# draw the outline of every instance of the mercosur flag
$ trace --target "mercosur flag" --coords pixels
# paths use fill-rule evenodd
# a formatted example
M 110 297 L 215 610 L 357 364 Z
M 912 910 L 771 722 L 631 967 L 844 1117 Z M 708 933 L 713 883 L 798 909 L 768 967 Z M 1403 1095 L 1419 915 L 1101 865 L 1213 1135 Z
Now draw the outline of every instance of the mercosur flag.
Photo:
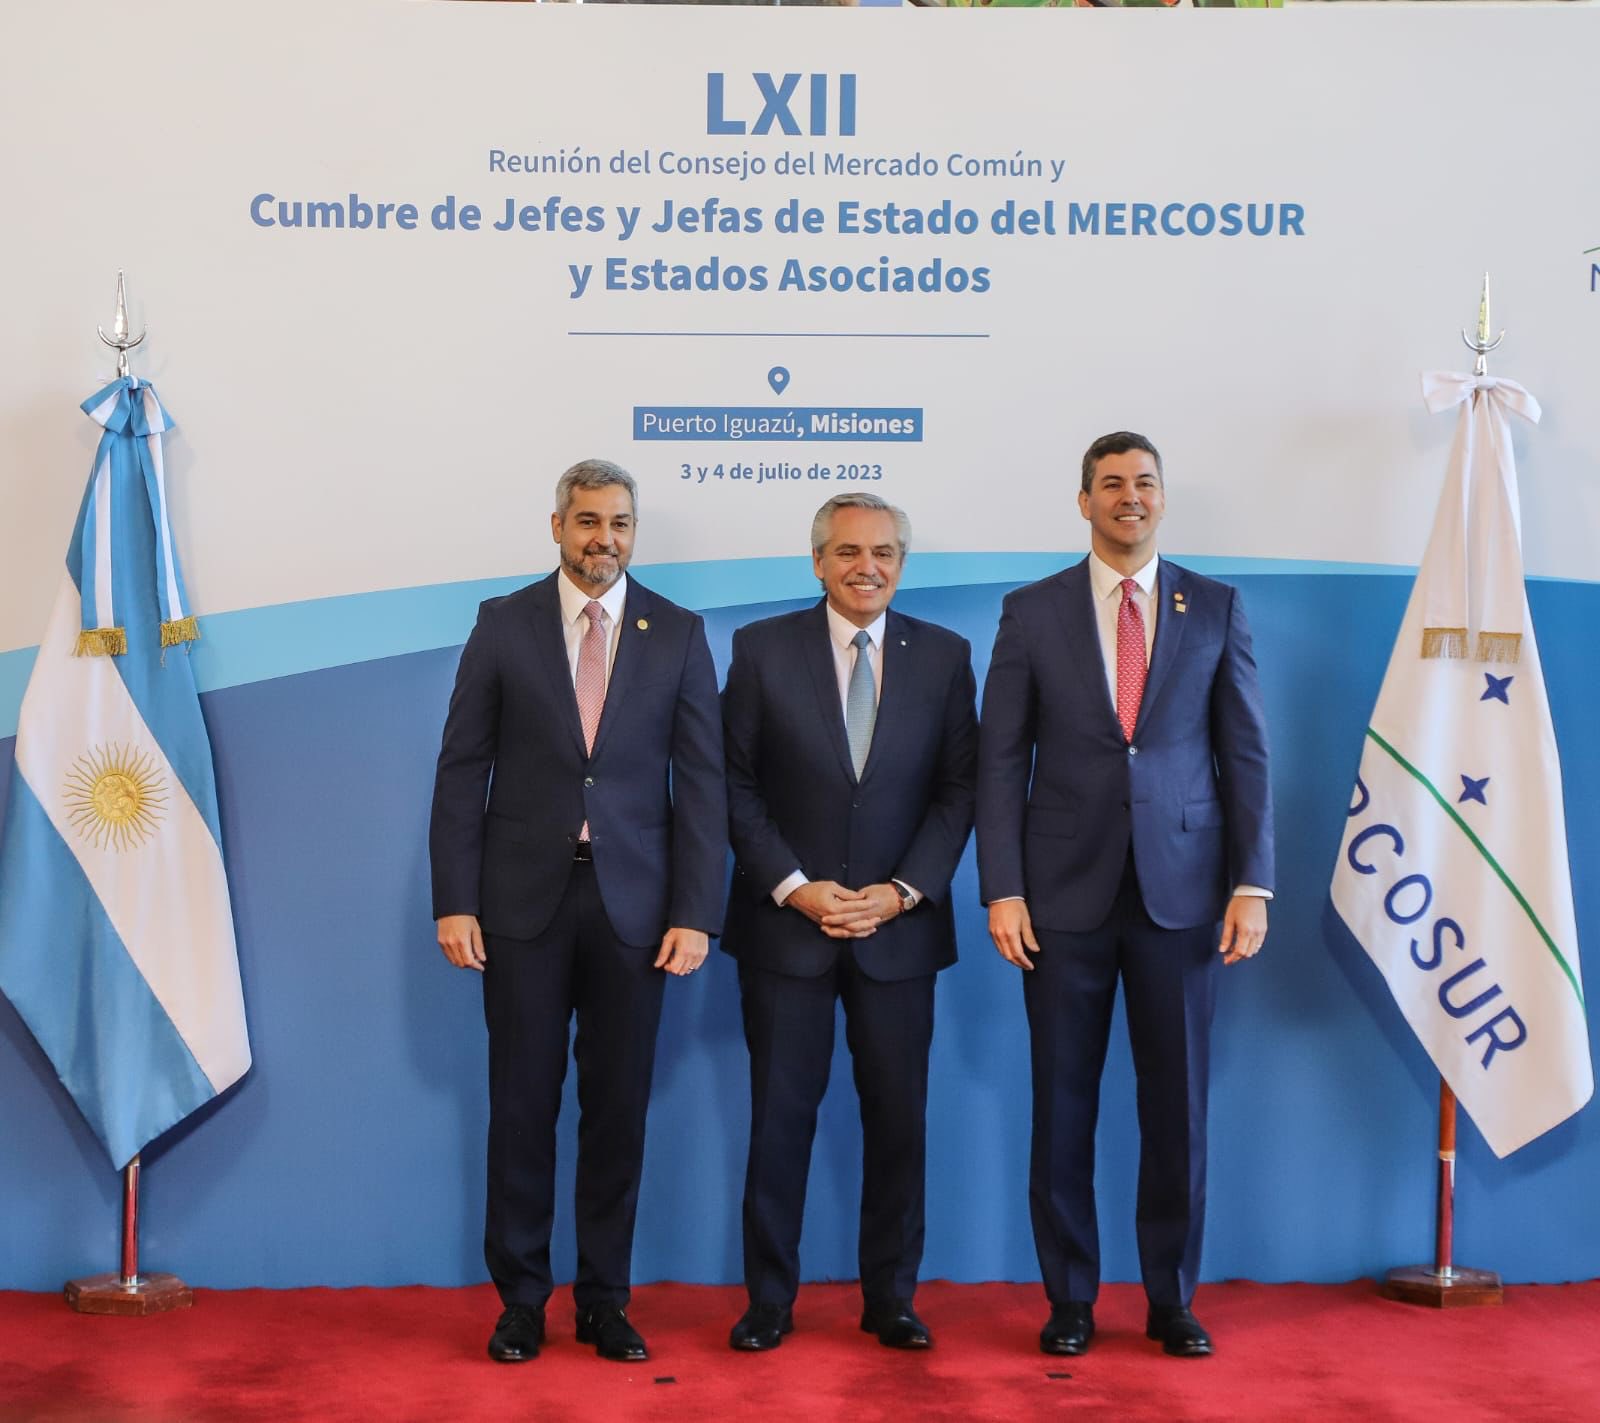
M 250 1062 L 228 889 L 222 856 L 211 753 L 186 647 L 196 636 L 171 538 L 161 440 L 171 423 L 149 385 L 125 376 L 83 404 L 103 430 L 54 607 L 21 708 L 11 789 L 0 839 L 0 983 L 118 1168 L 144 1145 L 243 1076 Z
M 1567 853 L 1558 751 L 1523 582 L 1517 490 L 1508 411 L 1536 421 L 1539 406 L 1521 386 L 1484 376 L 1425 376 L 1424 398 L 1435 413 L 1459 406 L 1457 431 L 1434 525 L 1366 737 L 1330 896 L 1340 915 L 1383 974 L 1403 1014 L 1495 1153 L 1502 1158 L 1569 1117 L 1590 1099 L 1593 1083 Z

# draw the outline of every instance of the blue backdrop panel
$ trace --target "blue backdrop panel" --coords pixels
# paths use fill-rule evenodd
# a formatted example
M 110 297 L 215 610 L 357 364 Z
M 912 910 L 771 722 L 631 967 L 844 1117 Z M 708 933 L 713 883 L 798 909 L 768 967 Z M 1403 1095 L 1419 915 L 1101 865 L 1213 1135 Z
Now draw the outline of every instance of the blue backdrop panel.
M 146 1153 L 144 1260 L 203 1286 L 458 1283 L 480 1280 L 486 1056 L 478 977 L 449 969 L 434 945 L 427 895 L 426 820 L 434 755 L 457 656 L 447 649 L 282 678 L 206 695 L 256 1066 L 242 1085 Z M 1225 975 L 1215 1034 L 1208 1278 L 1339 1280 L 1427 1257 L 1431 1248 L 1435 1076 L 1364 957 L 1327 910 L 1327 887 L 1362 735 L 1410 583 L 1403 576 L 1280 574 L 1238 577 L 1255 630 L 1274 748 L 1281 873 L 1267 952 Z M 927 1277 L 1036 1279 L 1025 1194 L 1029 1102 L 1026 1034 L 1018 976 L 988 946 L 969 849 L 955 884 L 963 959 L 940 978 L 931 1082 Z M 738 1211 L 749 1098 L 732 963 L 717 953 L 704 974 L 668 985 L 639 1221 L 636 1279 L 738 1280 Z M 118 1179 L 8 1004 L 0 1003 L 0 1288 L 55 1289 L 67 1277 L 111 1268 L 116 1258 Z M 1518 1282 L 1600 1274 L 1600 1231 L 1591 1186 L 1600 1173 L 1600 1121 L 1592 1108 L 1505 1162 L 1496 1162 L 1470 1127 L 1462 1131 L 1457 1257 Z M 1588 637 L 1600 614 L 1600 586 L 1535 582 L 1530 592 L 1562 745 L 1580 935 L 1600 930 L 1598 892 L 1585 873 L 1600 842 L 1600 759 L 1579 736 L 1594 690 Z M 802 1268 L 809 1279 L 854 1277 L 860 1136 L 842 1036 L 811 1174 Z M 1137 1279 L 1131 1215 L 1136 1167 L 1132 1069 L 1119 1021 L 1104 1088 L 1098 1163 L 1107 1278 Z M 1004 585 L 905 590 L 897 606 L 955 628 L 971 639 L 981 682 Z M 724 672 L 733 628 L 789 603 L 708 612 L 713 653 Z M 576 1111 L 570 1079 L 561 1123 L 561 1203 L 570 1201 Z M 569 1212 L 557 1218 L 556 1271 L 569 1277 L 574 1259 Z M 11 775 L 10 743 L 1 744 L 0 795 Z

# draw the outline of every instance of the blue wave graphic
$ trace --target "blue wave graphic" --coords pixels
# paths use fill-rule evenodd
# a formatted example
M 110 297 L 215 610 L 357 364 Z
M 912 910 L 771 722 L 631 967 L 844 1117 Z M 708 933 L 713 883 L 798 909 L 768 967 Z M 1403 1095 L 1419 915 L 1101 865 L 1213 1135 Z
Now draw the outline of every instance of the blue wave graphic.
M 202 639 L 191 651 L 197 684 L 202 692 L 464 643 L 481 600 L 507 593 L 545 574 L 541 569 L 524 575 L 360 593 L 201 616 Z M 702 610 L 807 598 L 818 591 L 807 556 L 636 565 L 637 576 L 652 588 L 684 606 Z M 901 585 L 906 589 L 1021 583 L 1047 576 L 1082 556 L 1081 551 L 1039 553 L 951 552 L 913 553 Z M 1412 575 L 1415 569 L 1402 566 L 1281 559 L 1174 556 L 1180 562 L 1211 575 Z M 0 739 L 15 734 L 21 702 L 38 648 L 28 647 L 0 653 Z

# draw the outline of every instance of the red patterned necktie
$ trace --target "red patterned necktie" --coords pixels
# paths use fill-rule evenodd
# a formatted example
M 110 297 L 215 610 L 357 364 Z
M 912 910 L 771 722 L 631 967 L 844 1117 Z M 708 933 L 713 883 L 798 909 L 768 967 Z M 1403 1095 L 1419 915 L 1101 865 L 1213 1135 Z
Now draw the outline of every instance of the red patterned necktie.
M 589 621 L 580 643 L 575 681 L 575 691 L 587 751 L 592 753 L 605 699 L 606 637 L 603 624 L 604 610 L 599 602 L 590 600 L 582 611 Z M 591 837 L 586 820 L 579 834 L 580 841 L 587 841 Z
M 1135 579 L 1127 578 L 1120 583 L 1123 595 L 1117 618 L 1117 664 L 1116 695 L 1117 715 L 1127 742 L 1132 742 L 1140 705 L 1147 678 L 1146 644 L 1143 619 L 1134 597 L 1138 585 Z

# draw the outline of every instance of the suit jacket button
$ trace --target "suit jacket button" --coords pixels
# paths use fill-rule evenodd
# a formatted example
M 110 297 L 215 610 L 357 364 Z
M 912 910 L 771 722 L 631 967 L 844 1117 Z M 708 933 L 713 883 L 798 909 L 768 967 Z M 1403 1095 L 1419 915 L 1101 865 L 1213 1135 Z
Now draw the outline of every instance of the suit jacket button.
M 1138 750 L 1137 746 L 1131 745 L 1128 748 L 1128 756 L 1135 756 L 1138 754 Z
M 852 808 L 860 808 L 862 802 L 858 799 L 852 801 Z
M 591 789 L 595 784 L 592 777 L 586 777 L 584 780 L 584 786 Z

